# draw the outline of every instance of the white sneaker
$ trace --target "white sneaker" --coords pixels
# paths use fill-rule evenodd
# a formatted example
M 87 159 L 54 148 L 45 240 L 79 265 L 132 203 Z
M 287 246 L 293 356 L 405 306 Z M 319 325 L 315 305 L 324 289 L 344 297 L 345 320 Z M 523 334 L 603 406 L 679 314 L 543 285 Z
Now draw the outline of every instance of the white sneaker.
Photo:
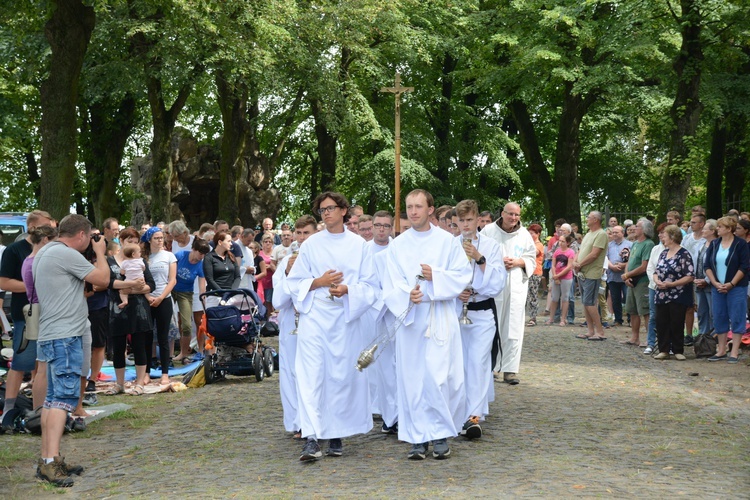
M 654 349 L 653 347 L 649 346 L 647 347 L 646 347 L 643 353 L 645 355 L 649 355 L 653 353 Z

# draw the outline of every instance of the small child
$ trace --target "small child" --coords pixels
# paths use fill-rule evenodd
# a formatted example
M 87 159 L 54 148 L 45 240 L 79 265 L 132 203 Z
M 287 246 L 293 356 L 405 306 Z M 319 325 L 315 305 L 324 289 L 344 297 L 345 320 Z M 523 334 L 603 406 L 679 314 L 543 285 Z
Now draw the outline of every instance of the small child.
M 144 278 L 145 264 L 141 258 L 141 254 L 140 247 L 135 244 L 129 244 L 122 246 L 121 251 L 124 258 L 120 266 L 120 273 L 124 275 L 126 280 L 135 280 Z M 128 289 L 121 289 L 119 292 L 121 302 L 118 307 L 122 309 L 128 306 Z
M 106 255 L 109 257 L 111 256 L 113 257 L 119 254 L 121 248 L 119 243 L 113 241 L 109 241 L 107 245 L 106 251 Z

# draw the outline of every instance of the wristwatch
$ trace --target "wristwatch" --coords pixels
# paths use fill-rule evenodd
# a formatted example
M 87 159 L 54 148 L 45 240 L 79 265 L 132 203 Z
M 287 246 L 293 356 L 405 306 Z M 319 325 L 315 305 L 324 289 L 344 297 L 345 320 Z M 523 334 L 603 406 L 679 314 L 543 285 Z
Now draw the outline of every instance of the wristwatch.
M 485 256 L 482 256 L 476 261 L 477 265 L 483 265 L 486 263 L 486 259 Z

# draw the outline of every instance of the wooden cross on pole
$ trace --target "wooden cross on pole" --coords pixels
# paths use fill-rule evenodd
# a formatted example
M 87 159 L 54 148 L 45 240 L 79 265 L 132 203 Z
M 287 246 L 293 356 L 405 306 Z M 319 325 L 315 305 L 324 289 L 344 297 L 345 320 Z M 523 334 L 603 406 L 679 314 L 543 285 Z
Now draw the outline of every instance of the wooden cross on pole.
M 395 83 L 394 87 L 385 87 L 381 88 L 381 92 L 393 93 L 395 96 L 395 208 L 394 221 L 396 234 L 400 233 L 400 155 L 401 138 L 400 135 L 400 96 L 404 93 L 413 91 L 415 87 L 402 87 L 401 82 L 400 73 L 396 72 L 395 77 Z

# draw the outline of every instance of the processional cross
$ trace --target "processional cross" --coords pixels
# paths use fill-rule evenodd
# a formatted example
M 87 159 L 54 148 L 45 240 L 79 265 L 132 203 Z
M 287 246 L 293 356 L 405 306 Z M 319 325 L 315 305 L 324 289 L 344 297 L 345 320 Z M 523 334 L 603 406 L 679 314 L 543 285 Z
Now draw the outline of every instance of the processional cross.
M 395 77 L 395 87 L 385 87 L 381 88 L 381 92 L 393 93 L 395 96 L 395 212 L 394 216 L 395 230 L 397 235 L 400 231 L 400 215 L 401 211 L 400 206 L 400 148 L 401 144 L 400 129 L 400 96 L 404 93 L 413 91 L 415 87 L 402 87 L 400 73 L 396 72 Z

